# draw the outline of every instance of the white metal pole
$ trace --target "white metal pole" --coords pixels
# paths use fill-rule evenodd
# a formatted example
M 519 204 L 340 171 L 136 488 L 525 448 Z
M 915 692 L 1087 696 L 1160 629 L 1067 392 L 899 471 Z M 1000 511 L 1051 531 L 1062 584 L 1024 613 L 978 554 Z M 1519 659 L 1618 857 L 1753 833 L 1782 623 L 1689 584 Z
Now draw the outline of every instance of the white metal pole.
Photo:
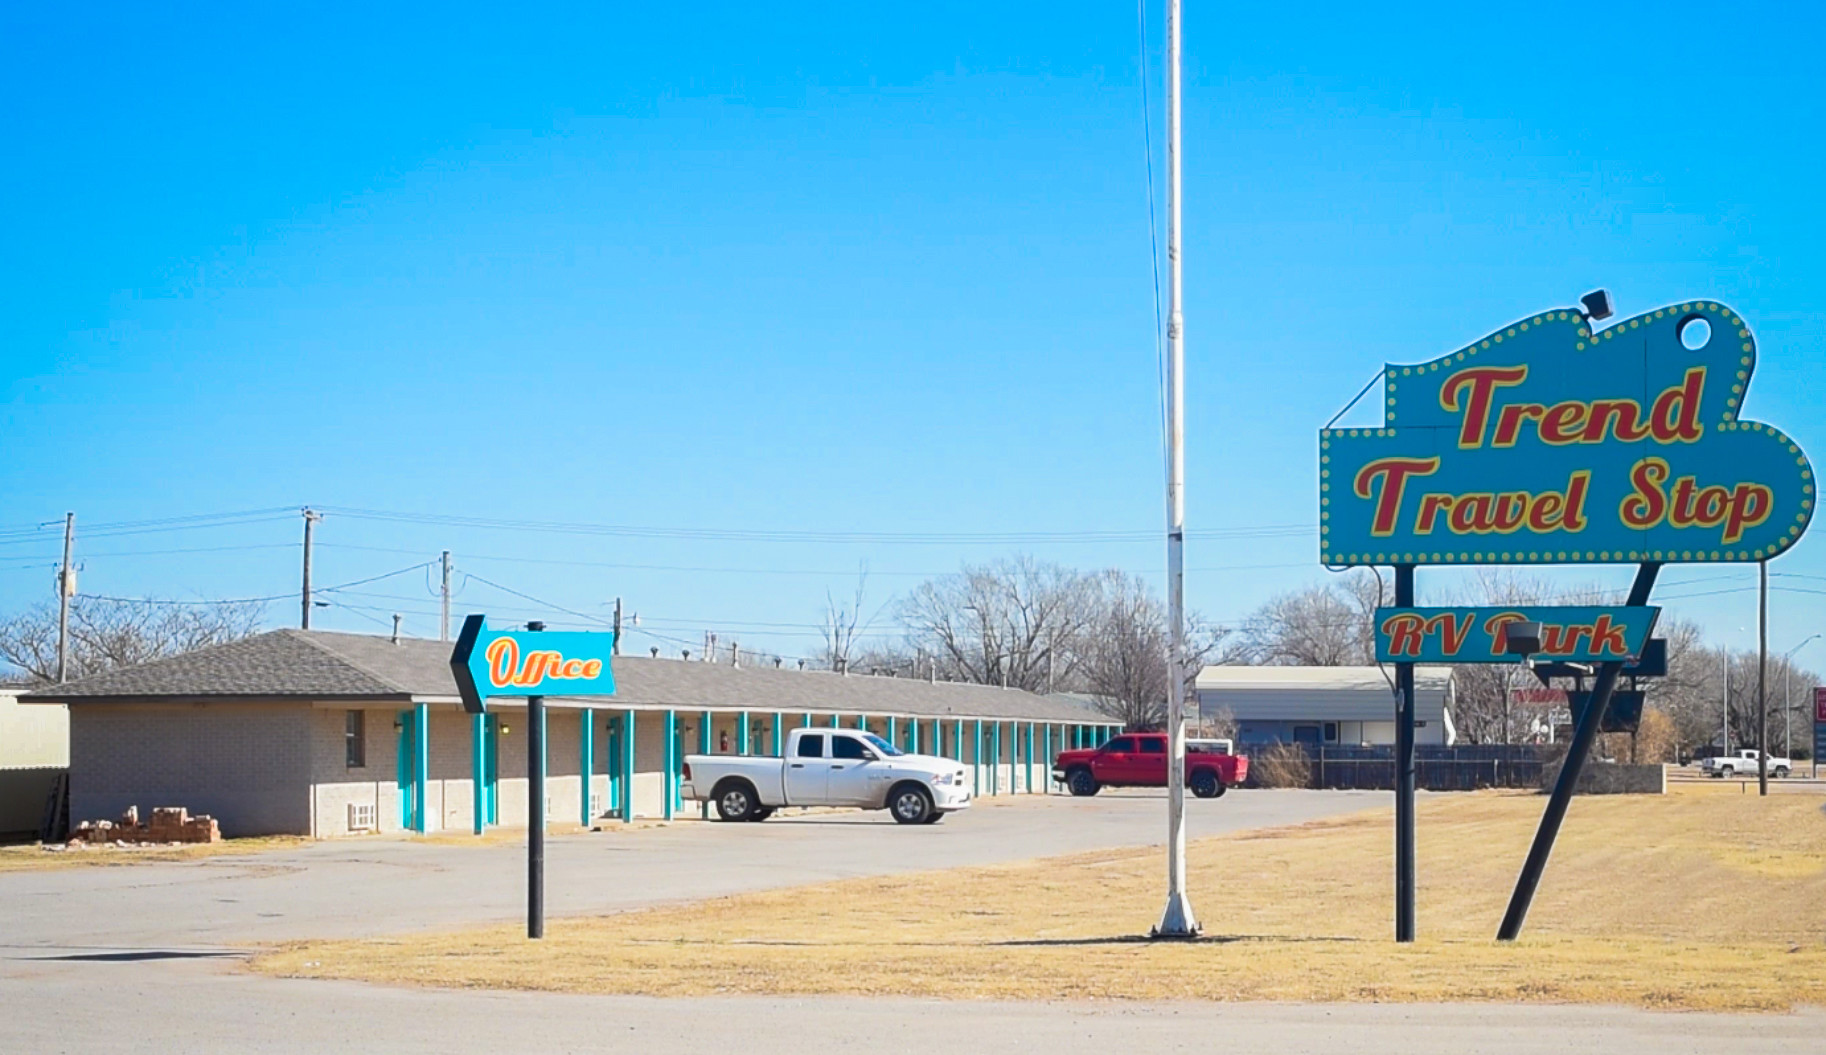
M 1159 937 L 1194 937 L 1200 929 L 1185 890 L 1186 835 L 1184 830 L 1185 758 L 1184 721 L 1184 614 L 1183 571 L 1184 522 L 1183 337 L 1181 235 L 1181 0 L 1168 0 L 1166 20 L 1167 100 L 1166 228 L 1169 279 L 1167 324 L 1168 482 L 1168 598 L 1170 633 L 1168 664 L 1168 897 L 1161 921 L 1154 933 Z

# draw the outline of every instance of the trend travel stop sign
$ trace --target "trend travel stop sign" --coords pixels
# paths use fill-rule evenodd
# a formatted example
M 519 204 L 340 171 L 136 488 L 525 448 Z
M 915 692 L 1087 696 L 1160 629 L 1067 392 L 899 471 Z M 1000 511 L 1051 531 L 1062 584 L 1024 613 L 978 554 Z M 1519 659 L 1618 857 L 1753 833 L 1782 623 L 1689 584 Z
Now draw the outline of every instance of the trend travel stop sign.
M 1771 426 L 1738 415 L 1755 367 L 1755 342 L 1743 318 L 1718 302 L 1694 301 L 1664 307 L 1595 332 L 1577 309 L 1546 311 L 1425 363 L 1385 367 L 1383 425 L 1373 428 L 1329 428 L 1321 431 L 1321 555 L 1331 566 L 1530 563 L 1755 562 L 1779 555 L 1801 538 L 1814 508 L 1815 482 L 1808 459 L 1797 444 Z
M 613 695 L 615 688 L 611 663 L 615 634 L 607 632 L 488 630 L 483 614 L 466 617 L 450 662 L 467 712 L 484 713 L 489 696 L 562 695 L 566 696 Z

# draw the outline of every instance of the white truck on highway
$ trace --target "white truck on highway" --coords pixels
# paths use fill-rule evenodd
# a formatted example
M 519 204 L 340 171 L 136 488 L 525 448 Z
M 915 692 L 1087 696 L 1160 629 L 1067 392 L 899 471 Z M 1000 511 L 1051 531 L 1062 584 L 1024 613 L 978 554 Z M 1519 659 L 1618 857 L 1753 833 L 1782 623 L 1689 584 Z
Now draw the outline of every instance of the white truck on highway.
M 780 807 L 833 806 L 887 811 L 901 824 L 932 824 L 972 803 L 965 767 L 950 759 L 905 753 L 883 739 L 860 729 L 808 728 L 790 729 L 785 756 L 690 755 L 685 758 L 681 794 L 687 800 L 712 802 L 723 821 L 762 821 Z
M 1758 771 L 1758 751 L 1754 749 L 1741 749 L 1731 756 L 1709 757 L 1701 762 L 1702 770 L 1709 776 L 1717 778 L 1727 778 L 1737 775 L 1756 775 Z M 1770 756 L 1767 762 L 1767 770 L 1770 777 L 1786 778 L 1791 770 L 1791 762 L 1789 758 Z

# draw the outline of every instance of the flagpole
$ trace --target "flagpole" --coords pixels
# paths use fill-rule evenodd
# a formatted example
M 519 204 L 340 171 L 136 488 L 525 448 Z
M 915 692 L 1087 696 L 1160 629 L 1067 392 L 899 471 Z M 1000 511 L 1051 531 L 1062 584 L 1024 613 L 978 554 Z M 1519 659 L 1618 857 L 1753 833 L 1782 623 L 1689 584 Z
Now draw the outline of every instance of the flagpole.
M 1161 921 L 1153 933 L 1158 938 L 1191 938 L 1200 930 L 1185 891 L 1186 834 L 1184 828 L 1185 767 L 1184 576 L 1184 533 L 1183 336 L 1182 313 L 1180 112 L 1181 0 L 1168 0 L 1166 21 L 1168 86 L 1166 109 L 1167 124 L 1166 209 L 1168 272 L 1167 356 L 1168 526 L 1168 616 L 1170 624 L 1168 667 L 1168 897 Z

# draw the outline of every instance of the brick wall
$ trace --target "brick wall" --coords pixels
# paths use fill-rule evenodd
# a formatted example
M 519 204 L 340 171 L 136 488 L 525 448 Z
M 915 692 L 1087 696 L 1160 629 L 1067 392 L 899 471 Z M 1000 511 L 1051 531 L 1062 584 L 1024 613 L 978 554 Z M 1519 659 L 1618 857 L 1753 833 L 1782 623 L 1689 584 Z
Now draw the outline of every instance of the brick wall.
M 311 709 L 303 704 L 246 703 L 163 706 L 81 705 L 70 708 L 71 820 L 114 819 L 128 807 L 138 805 L 143 815 L 160 806 L 181 806 L 216 818 L 225 837 L 267 834 L 308 834 L 311 820 L 308 791 Z

